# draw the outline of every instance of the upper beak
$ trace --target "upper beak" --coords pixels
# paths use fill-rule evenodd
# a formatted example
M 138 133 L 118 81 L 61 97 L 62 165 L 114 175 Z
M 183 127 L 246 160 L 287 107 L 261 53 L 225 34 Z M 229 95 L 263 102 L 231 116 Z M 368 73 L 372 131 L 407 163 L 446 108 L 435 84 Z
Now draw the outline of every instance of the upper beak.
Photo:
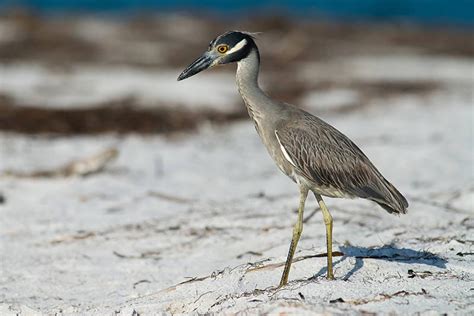
M 177 79 L 179 81 L 185 79 L 213 66 L 215 60 L 216 60 L 217 56 L 208 51 L 201 56 L 192 63 L 181 73 Z

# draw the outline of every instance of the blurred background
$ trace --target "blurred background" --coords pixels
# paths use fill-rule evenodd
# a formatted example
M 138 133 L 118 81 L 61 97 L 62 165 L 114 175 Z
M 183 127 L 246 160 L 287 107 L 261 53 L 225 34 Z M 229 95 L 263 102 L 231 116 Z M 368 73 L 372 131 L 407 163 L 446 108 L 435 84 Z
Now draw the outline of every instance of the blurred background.
M 350 278 L 320 290 L 325 258 L 301 261 L 291 277 L 319 279 L 302 284 L 292 300 L 323 313 L 323 307 L 341 314 L 360 308 L 362 312 L 414 314 L 429 311 L 452 313 L 465 312 L 472 283 L 472 268 L 474 179 L 473 153 L 474 27 L 474 0 L 417 0 L 175 1 L 161 0 L 0 0 L 0 249 L 2 265 L 0 276 L 0 315 L 19 304 L 52 314 L 59 312 L 109 314 L 143 296 L 141 303 L 150 306 L 149 315 L 164 308 L 171 313 L 220 312 L 227 304 L 214 304 L 218 294 L 228 298 L 234 312 L 245 310 L 254 301 L 263 306 L 285 306 L 285 297 L 262 295 L 251 301 L 254 288 L 267 288 L 278 283 L 279 267 L 247 275 L 242 263 L 282 262 L 287 251 L 298 191 L 273 165 L 252 126 L 235 84 L 235 64 L 213 69 L 181 82 L 175 81 L 181 71 L 204 51 L 215 36 L 233 29 L 255 32 L 262 59 L 260 84 L 273 98 L 295 104 L 323 118 L 353 139 L 389 180 L 395 184 L 410 202 L 409 214 L 396 219 L 368 201 L 327 199 L 335 220 L 335 249 L 347 252 L 350 260 L 338 259 L 336 276 Z M 324 227 L 320 217 L 309 215 L 298 255 L 324 252 Z M 375 260 L 364 266 L 362 261 L 374 247 L 388 246 L 380 254 L 388 260 Z M 185 283 L 227 267 L 236 267 L 218 277 L 201 278 L 206 282 Z M 344 293 L 350 293 L 350 300 L 380 297 L 370 304 L 328 303 L 349 301 Z M 396 292 L 411 304 L 395 304 L 386 293 Z M 180 282 L 187 284 L 155 296 L 151 294 Z M 309 199 L 306 213 L 315 215 L 315 202 Z M 272 313 L 274 309 L 259 309 L 259 314 Z M 406 277 L 406 263 L 410 263 L 411 276 Z M 429 269 L 421 278 L 415 273 Z
M 223 121 L 245 118 L 245 111 L 233 86 L 205 75 L 215 90 L 211 93 L 192 82 L 185 82 L 179 89 L 174 79 L 181 69 L 203 50 L 210 39 L 227 30 L 234 29 L 262 32 L 259 40 L 263 57 L 264 83 L 272 96 L 307 107 L 316 106 L 332 111 L 349 111 L 369 104 L 372 99 L 398 93 L 419 94 L 439 88 L 439 83 L 424 69 L 423 56 L 472 58 L 473 54 L 474 2 L 467 0 L 453 2 L 440 0 L 401 0 L 375 1 L 371 0 L 263 1 L 256 3 L 249 1 L 123 1 L 2 0 L 0 4 L 0 129 L 32 133 L 98 133 L 108 131 L 164 132 L 196 127 L 200 121 Z M 409 63 L 402 63 L 398 66 L 414 72 L 410 78 L 391 78 L 383 81 L 363 79 L 353 80 L 340 72 L 353 72 L 352 65 L 340 70 L 330 66 L 343 59 L 358 63 L 370 73 L 363 60 L 381 58 L 376 76 L 390 76 L 385 65 L 412 57 Z M 232 66 L 216 71 L 214 75 L 233 72 Z M 311 99 L 316 94 L 323 94 L 316 105 Z M 309 64 L 318 68 L 310 72 Z M 442 60 L 440 67 L 449 67 Z

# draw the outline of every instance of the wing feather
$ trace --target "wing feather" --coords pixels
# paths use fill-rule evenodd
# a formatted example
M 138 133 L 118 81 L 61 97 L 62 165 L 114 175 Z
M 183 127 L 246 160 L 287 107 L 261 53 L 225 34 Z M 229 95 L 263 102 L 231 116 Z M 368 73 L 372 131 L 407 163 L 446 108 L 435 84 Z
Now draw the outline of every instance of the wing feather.
M 394 186 L 387 181 L 364 154 L 350 139 L 333 127 L 309 113 L 295 123 L 289 123 L 278 128 L 275 133 L 285 155 L 290 156 L 286 159 L 294 165 L 298 173 L 320 188 L 332 188 L 336 191 L 349 195 L 370 199 L 380 204 L 390 212 L 405 213 L 408 206 L 406 199 L 399 193 Z

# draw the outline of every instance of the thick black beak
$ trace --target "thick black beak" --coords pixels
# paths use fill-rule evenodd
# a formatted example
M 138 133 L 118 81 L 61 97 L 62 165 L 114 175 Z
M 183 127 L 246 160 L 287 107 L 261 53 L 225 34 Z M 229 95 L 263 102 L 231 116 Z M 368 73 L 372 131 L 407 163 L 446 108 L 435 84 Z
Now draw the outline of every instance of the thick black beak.
M 177 79 L 179 81 L 190 77 L 204 70 L 213 66 L 213 63 L 216 57 L 210 52 L 205 52 L 202 56 L 197 59 L 192 63 L 181 73 Z

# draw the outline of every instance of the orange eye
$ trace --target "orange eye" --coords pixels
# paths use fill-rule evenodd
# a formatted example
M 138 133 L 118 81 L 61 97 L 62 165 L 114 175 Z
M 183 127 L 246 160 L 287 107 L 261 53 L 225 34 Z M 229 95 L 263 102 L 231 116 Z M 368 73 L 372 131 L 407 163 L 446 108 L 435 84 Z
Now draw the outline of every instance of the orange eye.
M 222 54 L 227 52 L 229 48 L 227 45 L 221 45 L 217 47 L 217 51 Z

